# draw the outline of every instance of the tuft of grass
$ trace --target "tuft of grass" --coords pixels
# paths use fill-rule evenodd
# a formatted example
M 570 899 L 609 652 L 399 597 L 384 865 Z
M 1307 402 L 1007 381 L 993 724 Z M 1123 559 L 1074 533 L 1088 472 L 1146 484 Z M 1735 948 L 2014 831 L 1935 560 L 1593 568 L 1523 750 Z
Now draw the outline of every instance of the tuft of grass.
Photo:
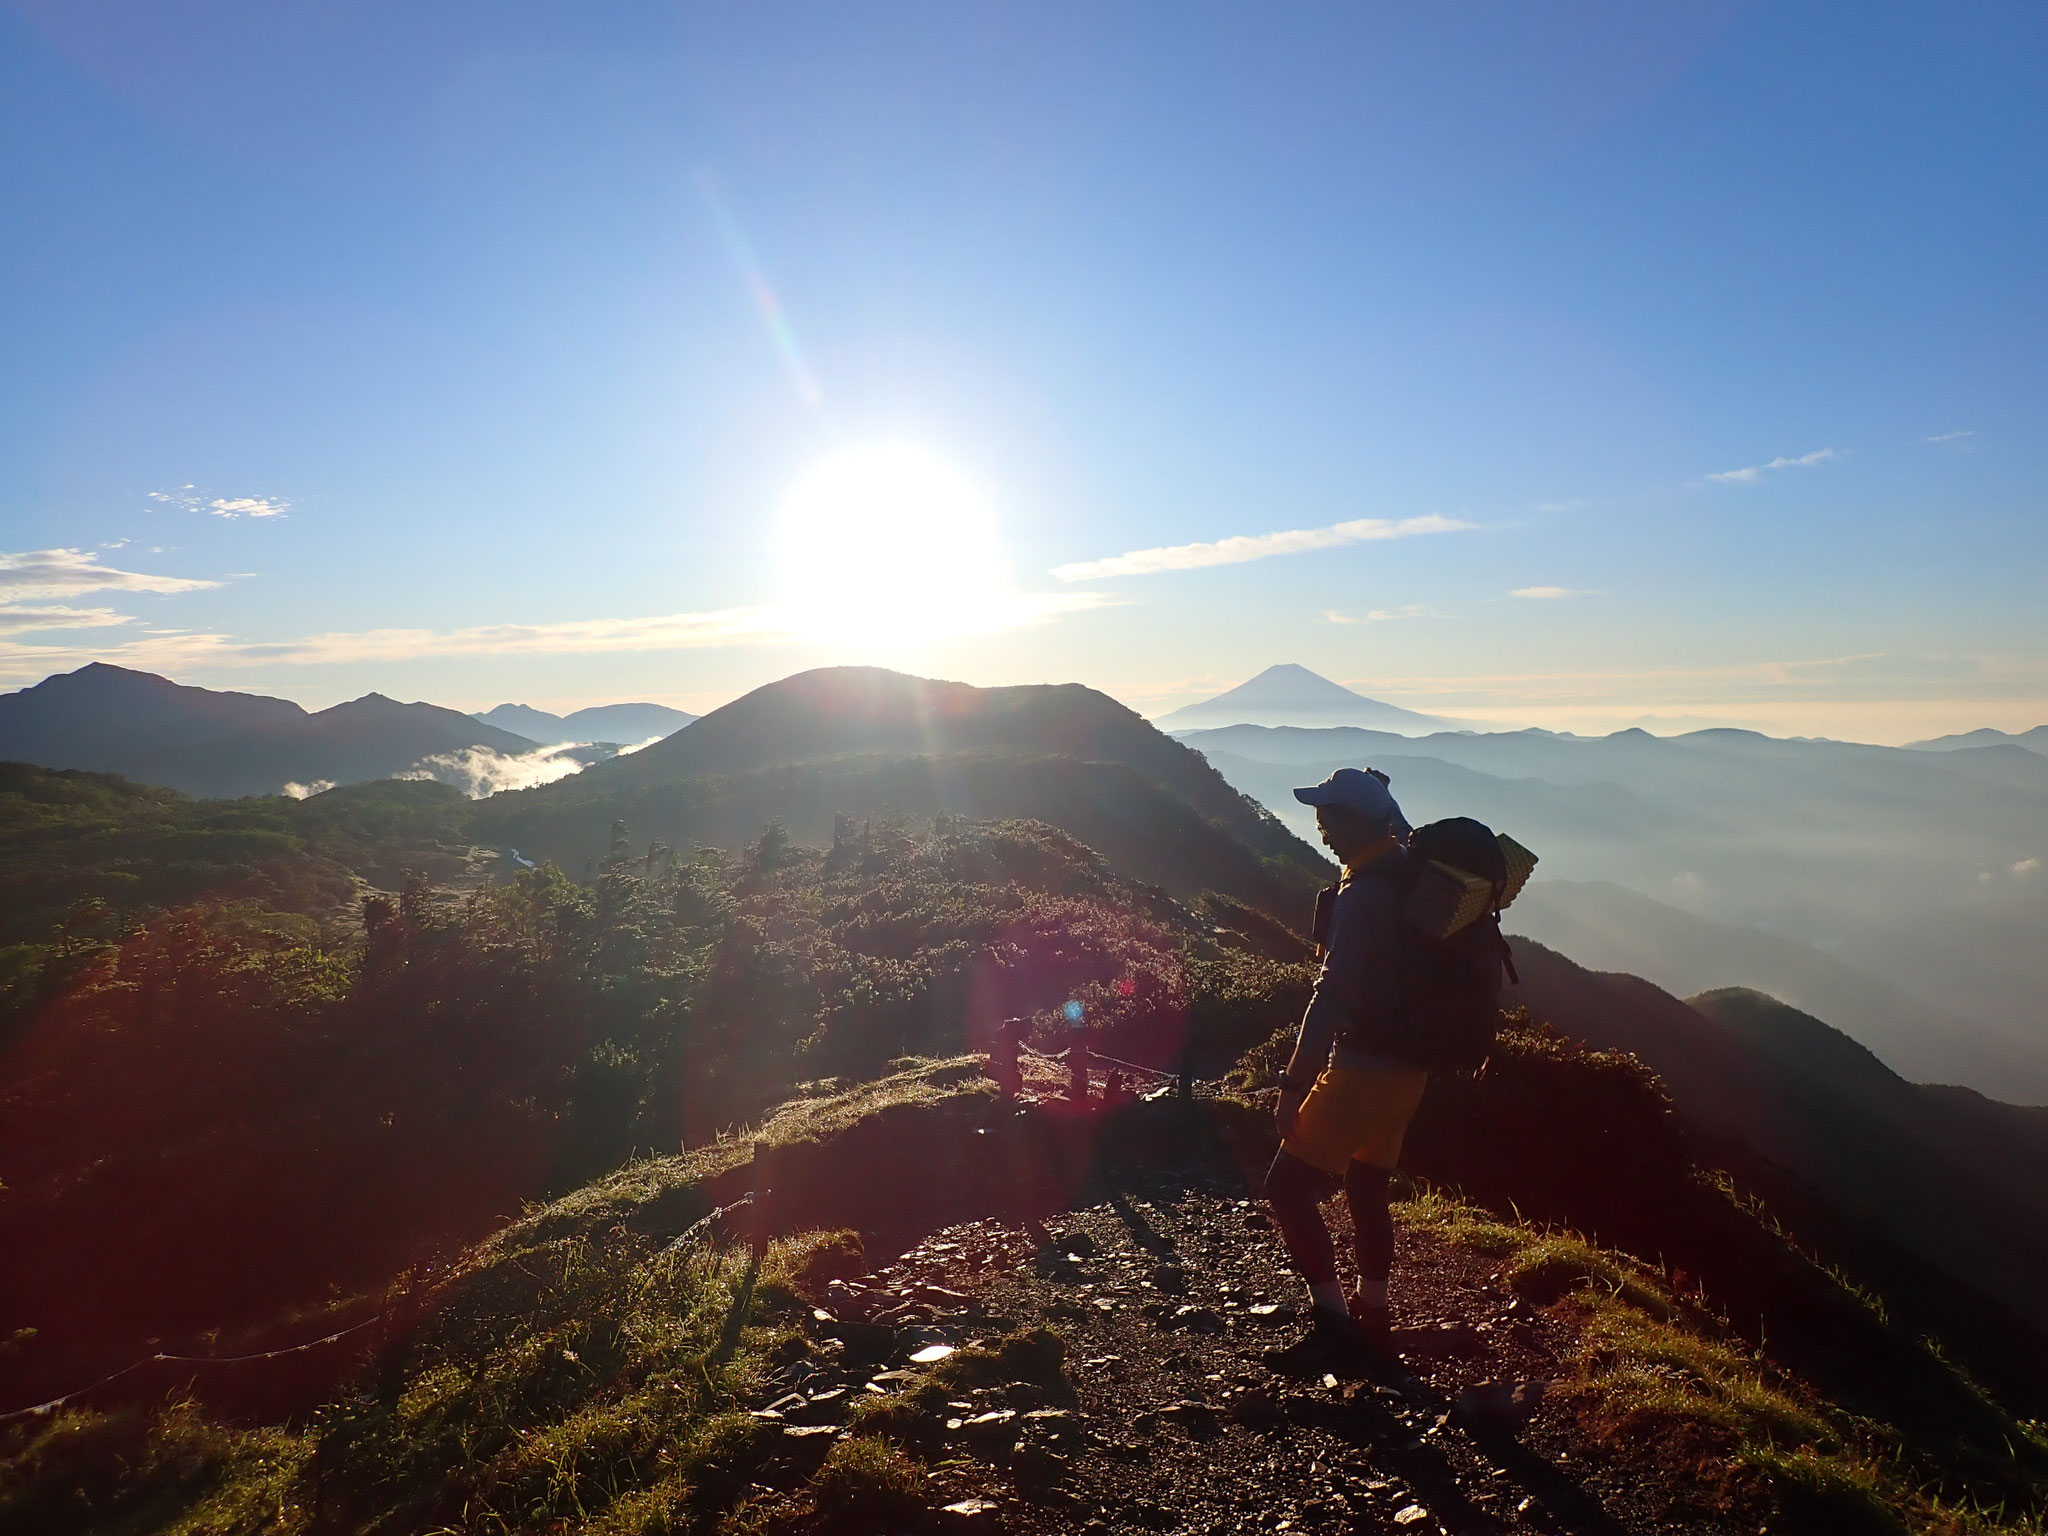
M 931 1373 L 932 1379 L 943 1387 L 968 1389 L 1008 1382 L 1029 1382 L 1070 1399 L 1073 1391 L 1064 1373 L 1065 1341 L 1057 1331 L 1041 1325 L 1009 1335 L 995 1344 L 962 1348 L 936 1365 Z
M 276 1527 L 291 1529 L 303 1518 L 298 1481 L 308 1455 L 303 1439 L 279 1430 L 234 1431 L 206 1421 L 189 1402 L 172 1402 L 154 1414 L 134 1407 L 107 1413 L 91 1409 L 62 1411 L 49 1420 L 12 1426 L 0 1442 L 0 1532 L 8 1536 L 57 1536 L 108 1529 L 161 1532 L 169 1536 L 224 1536 Z
M 861 1236 L 849 1229 L 805 1234 L 789 1239 L 789 1265 L 797 1292 L 815 1302 L 824 1296 L 826 1287 L 835 1279 L 851 1280 L 867 1273 L 869 1268 Z
M 1788 1516 L 1805 1528 L 1850 1536 L 1927 1536 L 1944 1529 L 1959 1530 L 1952 1523 L 1908 1525 L 1890 1498 L 1880 1476 L 1869 1466 L 1818 1453 L 1808 1446 L 1785 1452 L 1768 1446 L 1744 1446 L 1742 1460 L 1764 1474 L 1773 1485 Z
M 854 1403 L 846 1420 L 850 1432 L 862 1436 L 881 1439 L 912 1452 L 929 1453 L 939 1446 L 951 1391 L 946 1387 L 929 1379 L 911 1388 L 885 1397 L 870 1397 Z
M 1843 1439 L 1814 1405 L 1800 1400 L 1788 1384 L 1772 1380 L 1759 1361 L 1708 1332 L 1681 1322 L 1675 1307 L 1658 1315 L 1638 1309 L 1633 1301 L 1594 1282 L 1578 1298 L 1586 1311 L 1581 1327 L 1578 1373 L 1569 1390 L 1592 1401 L 1619 1433 L 1649 1432 L 1676 1421 L 1717 1428 L 1743 1449 L 1774 1453 L 1788 1447 L 1839 1457 L 1844 1451 Z
M 1590 1288 L 1620 1300 L 1629 1308 L 1667 1323 L 1676 1316 L 1676 1305 L 1640 1264 L 1620 1254 L 1599 1248 L 1573 1233 L 1545 1233 L 1517 1247 L 1504 1267 L 1504 1277 L 1515 1290 L 1539 1304 L 1547 1304 L 1575 1291 Z
M 837 1442 L 810 1485 L 816 1504 L 818 1531 L 852 1536 L 856 1533 L 898 1531 L 921 1524 L 925 1513 L 926 1472 L 901 1450 L 883 1440 L 863 1435 L 851 1435 Z

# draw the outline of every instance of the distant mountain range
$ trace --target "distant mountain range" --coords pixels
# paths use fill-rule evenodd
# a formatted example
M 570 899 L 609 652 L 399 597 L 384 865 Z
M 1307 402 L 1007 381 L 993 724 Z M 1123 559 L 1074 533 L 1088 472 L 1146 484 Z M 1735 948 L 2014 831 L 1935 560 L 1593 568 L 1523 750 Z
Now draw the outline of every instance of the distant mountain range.
M 1597 962 L 1641 971 L 1682 987 L 1739 983 L 1785 990 L 1915 1077 L 1967 1083 L 2003 1098 L 2048 1101 L 2048 757 L 2010 743 L 1929 752 L 1713 730 L 1662 738 L 1635 730 L 1591 738 L 1541 732 L 1441 733 L 1417 739 L 1387 732 L 1237 726 L 1182 735 L 1233 783 L 1308 836 L 1313 820 L 1290 792 L 1348 763 L 1384 769 L 1411 822 L 1470 814 L 1518 837 L 1544 859 L 1528 897 L 1529 929 Z M 1543 897 L 1543 883 L 1558 880 L 1621 887 L 1657 906 L 1584 889 Z
M 669 735 L 699 717 L 662 705 L 641 702 L 591 706 L 561 716 L 523 704 L 508 702 L 473 716 L 480 721 L 544 745 L 607 742 L 626 746 Z
M 495 796 L 477 807 L 478 832 L 577 872 L 606 851 L 613 820 L 624 820 L 636 844 L 740 846 L 776 817 L 800 843 L 830 843 L 840 814 L 860 821 L 948 813 L 984 818 L 1027 817 L 1050 822 L 1090 845 L 1126 876 L 1192 899 L 1211 889 L 1303 928 L 1314 891 L 1331 873 L 1321 856 L 1189 750 L 1101 692 L 1078 685 L 978 688 L 869 668 L 834 668 L 802 673 L 756 690 L 652 746 L 543 787 Z
M 510 756 L 534 752 L 535 742 L 453 710 L 422 703 L 402 703 L 374 693 L 313 713 L 288 700 L 179 685 L 156 675 L 95 663 L 0 697 L 0 759 L 51 767 L 115 772 L 136 780 L 206 797 L 278 794 L 289 784 L 312 786 L 386 778 L 413 768 L 425 758 L 477 749 Z
M 1153 721 L 1158 728 L 1170 732 L 1243 724 L 1315 727 L 1352 726 L 1411 735 L 1458 728 L 1459 722 L 1416 712 L 1360 695 L 1297 664 L 1280 664 L 1268 668 L 1250 680 L 1210 699 L 1174 711 Z
M 1916 750 L 1949 751 L 2006 744 L 2018 746 L 2037 753 L 2048 754 L 2048 724 L 2021 733 L 2013 734 L 1987 728 L 1910 743 L 1908 748 Z

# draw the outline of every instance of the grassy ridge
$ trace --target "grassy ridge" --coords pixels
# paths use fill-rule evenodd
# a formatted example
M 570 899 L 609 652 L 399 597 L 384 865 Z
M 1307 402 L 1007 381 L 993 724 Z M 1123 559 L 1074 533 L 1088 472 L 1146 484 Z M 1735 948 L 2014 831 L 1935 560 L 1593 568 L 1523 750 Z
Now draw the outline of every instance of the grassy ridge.
M 233 1428 L 180 1401 L 156 1409 L 82 1410 L 0 1431 L 0 1533 L 172 1532 L 232 1536 L 261 1531 L 722 1532 L 906 1527 L 923 1515 L 926 1459 L 945 1454 L 932 1432 L 947 1400 L 984 1370 L 1061 1385 L 1058 1341 L 1032 1333 L 956 1355 L 901 1392 L 861 1408 L 828 1460 L 796 1458 L 774 1425 L 746 1416 L 769 1371 L 820 1348 L 802 1323 L 823 1281 L 860 1265 L 845 1235 L 772 1235 L 754 1272 L 745 1246 L 672 1241 L 669 1234 L 721 1188 L 763 1185 L 776 1163 L 811 1180 L 865 1159 L 855 1146 L 881 1120 L 908 1142 L 980 1116 L 987 1096 L 963 1062 L 926 1062 L 843 1094 L 794 1102 L 745 1139 L 622 1172 L 526 1216 L 434 1279 L 398 1291 L 355 1381 L 291 1427 Z M 1817 1533 L 2038 1532 L 2048 1486 L 2048 1440 L 2004 1413 L 1935 1353 L 1925 1355 L 1965 1423 L 1957 1440 L 1916 1440 L 1885 1418 L 1846 1407 L 1735 1330 L 1706 1293 L 1637 1256 L 1424 1187 L 1398 1205 L 1398 1220 L 1488 1255 L 1514 1290 L 1576 1323 L 1577 1339 L 1557 1387 L 1581 1447 L 1647 1478 L 1679 1479 L 1735 1522 Z M 836 1188 L 835 1207 L 858 1226 L 875 1220 L 882 1181 L 863 1175 Z M 1246 1103 L 1215 1102 L 1202 1112 L 1225 1143 L 1258 1125 Z M 1957 1447 L 2004 1436 L 2002 1468 Z
M 759 1388 L 765 1370 L 811 1351 L 802 1298 L 859 1252 L 846 1237 L 798 1233 L 767 1240 L 756 1271 L 745 1243 L 671 1238 L 671 1231 L 709 1205 L 724 1175 L 754 1183 L 757 1152 L 805 1157 L 812 1174 L 846 1160 L 849 1141 L 887 1112 L 905 1129 L 979 1117 L 991 1091 L 974 1061 L 910 1062 L 875 1083 L 787 1103 L 745 1138 L 727 1138 L 683 1157 L 641 1162 L 525 1216 L 437 1275 L 394 1287 L 358 1380 L 291 1428 L 233 1429 L 181 1399 L 160 1408 L 80 1409 L 0 1428 L 0 1533 L 42 1536 L 120 1530 L 209 1534 L 310 1530 L 545 1531 L 567 1522 L 597 1532 L 708 1530 L 741 1501 L 772 1450 L 774 1428 L 737 1411 Z M 878 1443 L 855 1440 L 817 1471 L 814 1506 L 859 1515 L 874 1499 L 905 1498 L 923 1477 Z M 862 1177 L 839 1197 L 846 1214 L 863 1223 L 875 1215 L 874 1180 Z
M 1759 1486 L 1800 1528 L 1884 1536 L 2000 1530 L 2039 1531 L 2048 1490 L 2048 1433 L 2003 1411 L 1929 1347 L 1928 1374 L 1944 1376 L 1945 1397 L 1973 1422 L 1947 1447 L 1914 1442 L 1894 1424 L 1846 1410 L 1737 1334 L 1702 1293 L 1682 1293 L 1661 1270 L 1567 1231 L 1507 1219 L 1425 1187 L 1399 1206 L 1400 1221 L 1500 1260 L 1502 1279 L 1533 1301 L 1571 1304 L 1580 1330 L 1578 1345 L 1553 1393 L 1569 1403 L 1589 1441 L 1624 1459 L 1648 1458 L 1694 1485 L 1706 1501 L 1742 1507 Z

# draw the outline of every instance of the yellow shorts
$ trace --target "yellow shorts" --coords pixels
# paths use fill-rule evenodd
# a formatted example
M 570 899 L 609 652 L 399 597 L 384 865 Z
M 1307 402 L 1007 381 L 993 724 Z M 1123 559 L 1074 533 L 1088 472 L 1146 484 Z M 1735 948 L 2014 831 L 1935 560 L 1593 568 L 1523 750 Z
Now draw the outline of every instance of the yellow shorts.
M 1323 1071 L 1302 1104 L 1292 1133 L 1282 1140 L 1284 1149 L 1294 1156 L 1333 1175 L 1341 1176 L 1354 1158 L 1385 1170 L 1397 1165 L 1406 1129 L 1424 1093 L 1428 1073 L 1418 1069 L 1351 1070 L 1330 1068 Z

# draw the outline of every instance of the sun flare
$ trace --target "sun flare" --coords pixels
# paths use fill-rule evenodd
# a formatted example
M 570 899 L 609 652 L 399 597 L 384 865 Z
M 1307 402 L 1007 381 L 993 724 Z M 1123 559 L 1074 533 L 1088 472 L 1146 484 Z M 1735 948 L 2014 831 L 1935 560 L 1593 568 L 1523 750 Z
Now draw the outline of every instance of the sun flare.
M 783 588 L 793 627 L 820 640 L 893 652 L 1006 626 L 1014 606 L 992 508 L 977 487 L 953 469 L 913 445 L 888 444 L 843 451 L 829 458 L 800 483 L 783 508 L 778 549 Z

